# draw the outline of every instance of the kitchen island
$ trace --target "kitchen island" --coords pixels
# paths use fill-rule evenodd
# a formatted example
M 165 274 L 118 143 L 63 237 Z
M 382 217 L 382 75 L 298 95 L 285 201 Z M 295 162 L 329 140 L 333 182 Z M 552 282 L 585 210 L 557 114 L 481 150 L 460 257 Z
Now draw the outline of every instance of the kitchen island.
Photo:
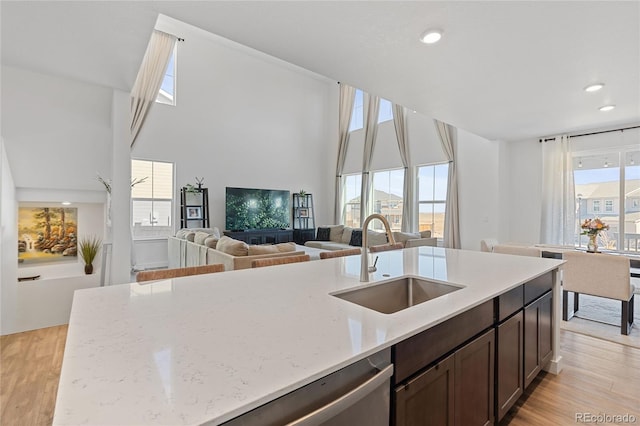
M 556 319 L 560 294 L 557 270 L 563 261 L 430 247 L 381 252 L 370 283 L 360 283 L 360 256 L 356 256 L 166 280 L 143 285 L 135 283 L 76 291 L 74 296 L 53 424 L 66 425 L 220 424 L 377 352 L 414 336 L 547 273 L 553 274 L 554 312 Z M 414 276 L 458 286 L 462 289 L 392 314 L 384 314 L 341 299 L 331 294 L 403 276 Z M 558 321 L 553 328 L 553 355 L 547 370 L 556 373 L 561 370 L 558 352 Z

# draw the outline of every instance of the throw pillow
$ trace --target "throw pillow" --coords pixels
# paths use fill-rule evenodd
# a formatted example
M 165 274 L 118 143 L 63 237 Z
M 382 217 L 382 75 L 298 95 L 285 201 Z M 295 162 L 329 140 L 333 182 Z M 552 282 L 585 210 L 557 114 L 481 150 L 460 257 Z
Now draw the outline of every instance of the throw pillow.
M 345 226 L 343 230 L 342 236 L 340 242 L 344 244 L 349 244 L 351 237 L 353 229 L 353 228 Z
M 330 228 L 326 227 L 318 227 L 317 231 L 316 240 L 319 241 L 329 241 L 330 239 Z
M 420 234 L 421 238 L 431 238 L 431 230 L 427 230 L 425 231 L 421 231 Z
M 185 238 L 187 241 L 194 242 L 195 234 L 195 232 L 186 232 L 185 234 Z
M 393 235 L 396 242 L 398 242 L 405 243 L 407 240 L 412 239 L 420 239 L 421 237 L 420 233 L 397 232 L 396 232 L 393 232 Z
M 224 236 L 219 239 L 217 244 L 216 249 L 222 252 L 229 254 L 233 256 L 248 256 L 248 245 L 243 241 L 236 240 L 226 236 Z
M 274 245 L 252 245 L 248 246 L 248 254 L 249 256 L 266 254 L 270 254 L 279 253 L 279 252 L 278 248 Z
M 177 231 L 175 237 L 181 239 L 186 239 L 186 235 L 190 232 L 193 232 L 184 228 Z
M 385 232 L 377 232 L 369 230 L 368 233 L 368 239 L 367 243 L 369 247 L 376 245 L 383 245 L 388 243 L 388 240 Z
M 341 241 L 344 225 L 334 225 L 329 227 L 330 229 L 330 241 L 336 242 L 340 243 Z
M 209 236 L 209 237 L 205 239 L 203 245 L 207 246 L 205 247 L 216 249 L 217 241 L 218 243 L 219 238 L 213 237 L 214 236 Z
M 196 231 L 194 237 L 194 241 L 193 241 L 195 244 L 204 245 L 204 240 L 211 236 L 209 233 L 201 231 Z
M 280 243 L 275 245 L 279 252 L 292 252 L 296 250 L 296 246 L 294 242 L 290 242 L 286 243 Z
M 360 229 L 353 229 L 351 233 L 351 239 L 350 237 L 349 245 L 359 247 L 363 246 L 362 245 L 362 230 Z

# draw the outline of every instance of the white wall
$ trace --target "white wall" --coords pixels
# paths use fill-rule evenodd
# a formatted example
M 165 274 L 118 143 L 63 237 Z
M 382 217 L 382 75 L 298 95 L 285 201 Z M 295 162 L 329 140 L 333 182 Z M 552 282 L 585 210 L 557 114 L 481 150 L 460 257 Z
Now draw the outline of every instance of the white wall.
M 0 255 L 0 334 L 4 335 L 15 329 L 17 272 L 17 226 L 17 206 L 14 182 L 5 149 L 4 141 L 0 136 Z
M 187 40 L 178 44 L 177 63 L 177 107 L 158 104 L 153 106 L 132 152 L 134 158 L 171 161 L 176 165 L 176 190 L 188 183 L 195 184 L 195 177 L 204 177 L 204 186 L 209 188 L 209 198 L 211 225 L 225 229 L 225 186 L 289 190 L 296 193 L 301 189 L 313 194 L 316 211 L 316 223 L 327 223 L 333 215 L 333 181 L 336 153 L 338 83 L 185 24 L 179 24 L 168 18 L 159 23 L 159 28 L 176 33 Z M 179 226 L 179 206 L 175 206 L 176 221 Z
M 68 322 L 73 292 L 77 289 L 98 285 L 100 269 L 99 263 L 92 277 L 85 276 L 81 262 L 17 268 L 17 204 L 32 202 L 38 205 L 57 205 L 64 200 L 79 208 L 79 237 L 88 234 L 104 237 L 104 206 L 106 194 L 102 185 L 96 179 L 96 172 L 109 178 L 112 146 L 111 111 L 112 89 L 2 65 L 2 135 L 3 142 L 2 211 L 2 278 L 0 291 L 2 302 L 2 334 L 61 324 Z M 28 275 L 41 275 L 41 280 L 17 283 L 17 277 Z
M 457 165 L 459 194 L 461 249 L 480 250 L 480 239 L 499 236 L 501 227 L 500 196 L 501 143 L 496 141 L 490 141 L 459 128 L 457 134 L 458 161 Z
M 7 155 L 11 162 L 15 185 L 19 188 L 39 188 L 89 190 L 98 190 L 103 188 L 96 180 L 96 172 L 108 174 L 111 166 L 111 89 L 81 82 L 37 73 L 3 65 L 1 78 L 2 88 L 2 136 L 5 141 Z

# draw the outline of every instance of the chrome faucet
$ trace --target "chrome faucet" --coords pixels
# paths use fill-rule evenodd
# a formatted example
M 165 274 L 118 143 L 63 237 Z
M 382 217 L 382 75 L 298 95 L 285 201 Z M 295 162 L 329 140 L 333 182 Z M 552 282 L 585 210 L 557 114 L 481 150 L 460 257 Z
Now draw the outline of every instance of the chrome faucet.
M 386 218 L 380 214 L 374 213 L 366 218 L 362 226 L 362 241 L 363 251 L 361 257 L 361 267 L 360 282 L 369 282 L 369 273 L 376 270 L 375 266 L 369 267 L 368 235 L 368 226 L 370 221 L 377 218 L 382 222 L 385 228 L 388 239 L 388 243 L 391 245 L 395 245 L 395 241 L 388 222 Z

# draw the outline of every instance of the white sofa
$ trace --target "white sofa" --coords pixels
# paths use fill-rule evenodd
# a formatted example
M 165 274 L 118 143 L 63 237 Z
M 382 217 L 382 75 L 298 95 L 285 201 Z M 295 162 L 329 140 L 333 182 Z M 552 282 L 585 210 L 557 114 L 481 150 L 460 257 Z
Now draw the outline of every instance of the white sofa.
M 333 225 L 329 226 L 323 226 L 318 228 L 316 240 L 306 241 L 304 246 L 315 248 L 329 250 L 339 250 L 356 247 L 360 247 L 362 243 L 357 234 L 354 237 L 354 231 L 362 233 L 361 229 L 356 229 L 342 225 Z M 413 233 L 393 232 L 393 236 L 396 242 L 402 243 L 406 247 L 431 246 L 437 246 L 437 238 L 431 238 L 431 231 L 424 231 L 419 233 Z M 367 242 L 369 247 L 388 243 L 386 233 L 368 230 L 368 238 Z M 408 240 L 412 243 L 407 244 Z
M 286 243 L 267 246 L 250 246 L 243 242 L 226 237 L 221 237 L 218 228 L 204 229 L 199 228 L 177 231 L 176 236 L 168 237 L 169 268 L 175 268 L 216 264 L 221 264 L 225 265 L 225 271 L 250 268 L 252 260 L 264 258 L 289 256 L 305 254 L 304 250 L 299 252 L 295 243 Z

